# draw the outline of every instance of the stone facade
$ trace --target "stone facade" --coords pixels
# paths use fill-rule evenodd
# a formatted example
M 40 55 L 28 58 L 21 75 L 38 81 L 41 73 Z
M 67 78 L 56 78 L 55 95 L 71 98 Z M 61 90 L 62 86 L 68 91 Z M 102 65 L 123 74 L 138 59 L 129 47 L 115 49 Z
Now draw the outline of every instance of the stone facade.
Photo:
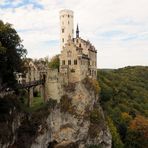
M 65 27 L 68 31 L 69 29 L 69 33 L 61 32 L 61 40 L 60 38 L 61 42 L 63 38 L 66 39 L 61 45 L 60 64 L 60 73 L 67 78 L 69 82 L 75 82 L 80 81 L 86 77 L 90 77 L 96 79 L 97 73 L 97 52 L 94 46 L 88 41 L 86 41 L 79 37 L 79 30 L 77 25 L 76 38 L 73 38 L 73 34 L 70 31 L 73 30 L 73 25 L 62 23 L 61 24 L 61 30 Z M 64 19 L 63 23 L 64 22 L 68 22 L 73 23 L 73 18 L 72 16 L 70 20 L 69 22 L 69 18 L 73 13 L 69 10 L 64 10 L 60 12 L 60 20 L 62 21 Z M 65 14 L 63 19 L 62 15 L 61 14 Z M 65 16 L 69 16 L 69 17 L 65 17 Z
M 70 82 L 80 81 L 86 77 L 88 76 L 89 77 L 96 79 L 97 73 L 97 60 L 96 56 L 97 52 L 94 47 L 94 46 L 90 45 L 92 44 L 88 41 L 86 41 L 80 38 L 76 38 L 72 40 L 70 38 L 61 52 L 60 59 L 60 73 L 62 73 L 69 76 L 68 77 L 68 78 Z

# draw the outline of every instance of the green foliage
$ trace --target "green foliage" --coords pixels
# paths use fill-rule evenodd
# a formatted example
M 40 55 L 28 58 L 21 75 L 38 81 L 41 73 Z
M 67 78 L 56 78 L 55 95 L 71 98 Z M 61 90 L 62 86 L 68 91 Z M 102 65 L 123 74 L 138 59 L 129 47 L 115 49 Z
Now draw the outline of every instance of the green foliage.
M 5 98 L 0 98 L 0 128 L 1 126 L 0 131 L 0 139 L 1 143 L 7 143 L 13 140 L 13 128 L 10 126 L 13 125 L 15 119 L 18 114 L 17 113 L 21 111 L 20 109 L 19 100 L 17 100 L 16 96 L 12 95 L 8 95 L 8 96 L 3 97 Z
M 112 147 L 115 148 L 123 148 L 123 144 L 120 138 L 120 136 L 118 132 L 117 133 L 117 129 L 113 122 L 111 118 L 108 117 L 107 120 L 108 125 L 111 133 L 112 135 Z
M 14 86 L 15 82 L 16 82 L 15 79 L 14 72 L 21 72 L 22 68 L 22 63 L 23 65 L 22 58 L 24 58 L 26 54 L 26 51 L 21 43 L 23 43 L 22 42 L 19 36 L 14 28 L 11 27 L 13 26 L 7 23 L 5 25 L 1 20 L 0 22 L 0 77 L 2 81 L 3 86 L 4 84 L 10 87 Z
M 99 84 L 101 88 L 100 96 L 101 100 L 101 103 L 106 114 L 106 116 L 110 117 L 113 122 L 114 127 L 116 128 L 116 132 L 119 134 L 122 141 L 126 147 L 126 148 L 131 147 L 127 145 L 130 138 L 131 143 L 136 143 L 136 145 L 141 143 L 133 137 L 138 134 L 135 129 L 131 134 L 130 125 L 130 124 L 134 119 L 134 118 L 140 114 L 141 115 L 145 117 L 148 117 L 148 67 L 140 66 L 136 66 L 134 67 L 127 67 L 115 70 L 98 70 L 98 78 Z M 137 146 L 130 144 L 134 148 Z
M 54 56 L 50 61 L 48 65 L 49 67 L 50 68 L 55 69 L 59 69 L 60 64 L 59 55 Z
M 98 108 L 93 108 L 95 109 L 91 111 L 90 116 L 90 122 L 96 124 L 100 124 L 98 123 L 102 120 L 102 116 Z
M 83 81 L 82 81 L 85 86 L 88 90 L 92 90 L 96 93 L 94 94 L 98 94 L 100 90 L 99 84 L 98 81 L 87 77 L 88 78 L 83 79 Z
M 127 134 L 126 141 L 126 145 L 128 145 L 129 147 L 133 147 L 140 148 L 138 147 L 145 148 L 148 146 L 148 119 L 140 115 L 139 115 L 137 116 L 130 122 L 129 127 Z

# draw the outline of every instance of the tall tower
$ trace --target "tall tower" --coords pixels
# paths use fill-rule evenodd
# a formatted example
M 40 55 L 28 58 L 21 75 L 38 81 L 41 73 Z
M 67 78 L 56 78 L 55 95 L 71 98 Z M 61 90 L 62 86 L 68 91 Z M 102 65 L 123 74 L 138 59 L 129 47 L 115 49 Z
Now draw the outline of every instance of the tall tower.
M 62 50 L 65 44 L 69 38 L 73 38 L 74 36 L 74 30 L 73 15 L 73 11 L 71 10 L 64 9 L 66 10 L 61 10 L 60 13 L 60 44 L 61 50 Z

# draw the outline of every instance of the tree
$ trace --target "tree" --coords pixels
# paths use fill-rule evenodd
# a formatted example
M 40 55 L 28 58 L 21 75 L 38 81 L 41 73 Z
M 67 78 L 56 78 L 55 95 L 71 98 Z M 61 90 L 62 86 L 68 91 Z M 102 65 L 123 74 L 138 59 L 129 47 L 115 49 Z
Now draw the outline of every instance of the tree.
M 22 41 L 16 31 L 12 26 L 12 25 L 8 23 L 4 23 L 3 21 L 0 21 L 0 77 L 2 85 L 7 85 L 7 87 L 12 87 L 14 86 L 16 81 L 15 82 L 15 77 L 14 72 L 21 72 L 22 70 L 23 64 L 22 60 L 26 55 L 27 51 L 24 48 L 22 44 Z
M 55 69 L 59 69 L 60 64 L 59 55 L 57 55 L 53 57 L 52 58 L 49 63 L 49 68 Z
M 124 146 L 120 138 L 120 136 L 118 132 L 117 133 L 117 129 L 112 120 L 109 116 L 107 119 L 108 124 L 112 137 L 112 147 L 115 148 L 123 148 Z
M 138 147 L 144 148 L 148 147 L 148 119 L 140 115 L 136 115 L 138 116 L 133 119 L 135 120 L 132 120 L 129 126 L 129 129 L 126 141 L 126 145 L 128 145 L 130 147 L 140 148 Z

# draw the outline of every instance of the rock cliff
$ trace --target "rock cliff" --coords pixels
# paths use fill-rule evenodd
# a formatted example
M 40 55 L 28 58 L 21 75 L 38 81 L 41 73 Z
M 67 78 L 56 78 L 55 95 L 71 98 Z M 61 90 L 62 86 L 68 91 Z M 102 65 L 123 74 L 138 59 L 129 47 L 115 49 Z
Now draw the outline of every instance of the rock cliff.
M 50 99 L 45 107 L 37 112 L 31 115 L 24 115 L 24 118 L 22 119 L 20 124 L 18 124 L 15 133 L 12 134 L 16 136 L 11 143 L 11 147 L 32 148 L 62 148 L 64 147 L 69 148 L 73 147 L 74 148 L 86 148 L 94 145 L 103 147 L 107 148 L 111 148 L 111 135 L 106 124 L 103 113 L 102 109 L 99 104 L 98 96 L 93 83 L 87 80 L 82 81 L 84 82 L 79 82 L 74 84 L 70 84 L 63 86 L 63 90 L 64 94 L 58 103 L 54 99 Z M 3 147 L 9 147 L 7 146 L 3 144 Z

